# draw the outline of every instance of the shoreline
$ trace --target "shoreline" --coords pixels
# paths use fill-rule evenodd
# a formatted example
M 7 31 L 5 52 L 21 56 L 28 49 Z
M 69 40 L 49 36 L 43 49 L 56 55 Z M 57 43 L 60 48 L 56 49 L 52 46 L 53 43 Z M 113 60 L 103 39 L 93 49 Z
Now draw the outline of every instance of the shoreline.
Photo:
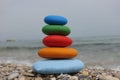
M 0 80 L 83 80 L 81 79 L 85 80 L 83 79 L 88 80 L 120 80 L 120 71 L 114 70 L 107 68 L 102 68 L 98 67 L 100 68 L 94 67 L 86 67 L 82 70 L 79 72 L 71 74 L 51 74 L 49 75 L 37 74 L 34 72 L 32 70 L 31 66 L 30 66 L 23 64 L 6 63 L 0 63 Z

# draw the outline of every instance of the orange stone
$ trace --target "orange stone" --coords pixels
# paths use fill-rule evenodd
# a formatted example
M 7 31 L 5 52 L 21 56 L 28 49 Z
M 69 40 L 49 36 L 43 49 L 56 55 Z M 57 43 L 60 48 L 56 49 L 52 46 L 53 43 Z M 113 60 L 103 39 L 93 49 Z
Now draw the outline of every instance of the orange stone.
M 43 58 L 48 58 L 52 59 L 61 58 L 72 58 L 76 56 L 77 56 L 78 53 L 76 49 L 72 48 L 64 48 L 60 47 L 62 48 L 58 47 L 46 47 L 48 48 L 43 48 L 38 51 L 38 55 Z

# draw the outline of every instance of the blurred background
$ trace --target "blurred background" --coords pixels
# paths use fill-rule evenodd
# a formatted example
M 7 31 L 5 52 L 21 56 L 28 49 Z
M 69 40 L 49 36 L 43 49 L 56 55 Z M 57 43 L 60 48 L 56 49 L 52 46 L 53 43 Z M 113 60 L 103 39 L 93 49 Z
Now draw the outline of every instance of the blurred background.
M 68 19 L 68 23 L 65 25 L 68 26 L 71 30 L 71 34 L 67 36 L 69 37 L 73 40 L 73 44 L 70 47 L 77 49 L 79 53 L 78 54 L 77 58 L 81 60 L 88 66 L 94 66 L 109 67 L 113 68 L 118 69 L 120 70 L 120 0 L 0 0 L 0 62 L 23 63 L 32 65 L 36 60 L 42 59 L 37 55 L 37 51 L 41 48 L 45 47 L 46 46 L 42 44 L 42 40 L 46 35 L 41 31 L 42 27 L 46 25 L 43 20 L 45 16 L 50 15 L 58 15 L 66 17 Z
M 113 36 L 120 35 L 120 0 L 59 0 L 61 1 L 55 0 L 11 0 L 0 0 L 0 40 L 14 39 L 17 40 L 30 40 L 43 38 L 45 35 L 42 33 L 41 28 L 45 25 L 46 25 L 43 20 L 45 16 L 50 15 L 60 15 L 66 17 L 68 20 L 68 24 L 66 24 L 71 30 L 72 31 L 70 35 L 68 36 L 75 37 L 79 37 L 98 36 Z

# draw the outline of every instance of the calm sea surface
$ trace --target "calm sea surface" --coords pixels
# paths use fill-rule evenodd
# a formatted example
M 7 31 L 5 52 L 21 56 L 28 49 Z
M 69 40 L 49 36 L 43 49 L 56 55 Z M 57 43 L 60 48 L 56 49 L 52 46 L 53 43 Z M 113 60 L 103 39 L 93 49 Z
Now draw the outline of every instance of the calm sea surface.
M 76 58 L 81 60 L 86 64 L 84 65 L 90 66 L 94 66 L 109 67 L 120 69 L 120 36 L 114 36 L 110 37 L 92 37 L 80 38 L 82 37 L 72 38 L 73 42 L 71 46 L 68 46 L 77 49 L 78 51 L 79 52 L 77 57 Z M 37 51 L 41 48 L 46 47 L 42 44 L 41 40 L 31 40 L 33 41 L 25 40 L 19 40 L 17 41 L 0 41 L 0 62 L 4 62 L 8 63 L 9 62 L 11 63 L 28 64 L 32 65 L 35 61 L 42 59 L 44 58 L 40 58 L 37 54 Z

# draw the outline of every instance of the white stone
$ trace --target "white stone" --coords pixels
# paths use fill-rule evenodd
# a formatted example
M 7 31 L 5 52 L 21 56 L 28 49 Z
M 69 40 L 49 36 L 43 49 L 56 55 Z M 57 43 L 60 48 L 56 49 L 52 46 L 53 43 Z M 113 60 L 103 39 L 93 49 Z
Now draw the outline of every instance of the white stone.
M 76 76 L 72 76 L 71 75 L 70 80 L 78 80 L 78 77 Z
M 11 80 L 19 76 L 19 73 L 11 73 L 10 75 L 9 73 L 8 80 Z

